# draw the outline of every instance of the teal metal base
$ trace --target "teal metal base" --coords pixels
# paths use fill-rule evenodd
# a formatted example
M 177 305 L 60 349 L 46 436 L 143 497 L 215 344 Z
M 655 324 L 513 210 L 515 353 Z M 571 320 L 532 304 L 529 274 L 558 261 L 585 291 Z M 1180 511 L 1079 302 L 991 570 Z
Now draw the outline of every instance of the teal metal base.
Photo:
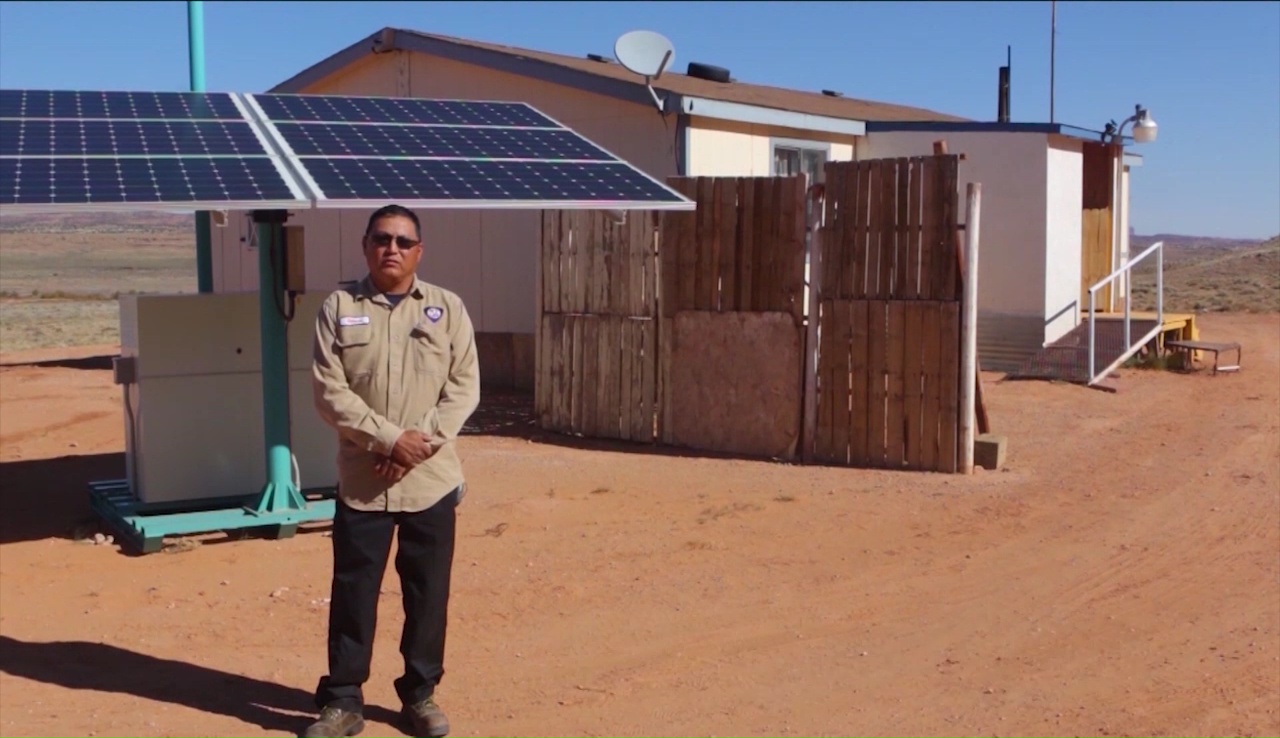
M 134 496 L 126 480 L 110 480 L 89 483 L 90 506 L 116 533 L 123 546 L 142 554 L 154 553 L 162 548 L 165 536 L 172 536 L 255 528 L 273 539 L 292 537 L 300 524 L 332 520 L 335 509 L 335 491 L 331 489 L 309 490 L 302 494 L 291 486 L 285 490 L 266 489 L 263 493 L 243 498 L 221 498 L 160 503 L 143 503 Z

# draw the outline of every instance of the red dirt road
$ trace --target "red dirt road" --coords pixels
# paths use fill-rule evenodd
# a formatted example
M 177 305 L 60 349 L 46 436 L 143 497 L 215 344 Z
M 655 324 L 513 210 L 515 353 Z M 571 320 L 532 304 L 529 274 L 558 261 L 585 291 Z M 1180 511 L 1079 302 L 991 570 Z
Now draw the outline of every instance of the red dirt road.
M 822 735 L 839 734 L 1280 735 L 1280 315 L 1204 316 L 1203 335 L 1245 344 L 1243 373 L 1216 377 L 1125 370 L 1117 395 L 1039 381 L 986 384 L 995 429 L 1010 436 L 1009 470 L 967 477 L 822 468 L 657 453 L 631 446 L 569 443 L 517 427 L 462 442 L 472 488 L 462 507 L 446 677 L 439 695 L 458 735 Z M 317 530 L 284 541 L 210 538 L 199 546 L 140 558 L 70 540 L 71 529 L 88 518 L 84 482 L 123 474 L 121 405 L 105 361 L 43 366 L 6 355 L 0 379 L 0 733 L 7 735 L 289 735 L 306 725 L 314 682 L 323 670 L 330 540 Z M 400 624 L 398 584 L 392 571 L 386 578 L 365 735 L 399 735 L 394 718 Z

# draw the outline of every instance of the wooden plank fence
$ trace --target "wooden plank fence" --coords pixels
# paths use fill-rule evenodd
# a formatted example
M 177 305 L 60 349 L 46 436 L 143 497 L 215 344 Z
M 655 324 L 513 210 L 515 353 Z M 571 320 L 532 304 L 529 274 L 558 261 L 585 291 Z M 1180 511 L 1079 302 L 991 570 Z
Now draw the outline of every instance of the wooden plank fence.
M 827 163 L 826 190 L 821 246 L 816 433 L 812 445 L 816 460 L 856 466 L 906 468 L 953 472 L 957 470 L 960 358 L 960 310 L 955 242 L 958 211 L 958 155 Z
M 661 219 L 660 253 L 662 280 L 662 316 L 668 318 L 687 310 L 722 312 L 784 312 L 792 314 L 799 325 L 803 320 L 805 230 L 804 213 L 805 177 L 669 177 L 668 185 L 698 203 L 694 212 L 664 212 Z
M 624 223 L 601 211 L 545 211 L 543 215 L 540 272 L 535 403 L 542 428 L 592 437 L 650 442 L 654 441 L 657 391 L 657 280 L 654 219 L 650 213 L 629 212 Z

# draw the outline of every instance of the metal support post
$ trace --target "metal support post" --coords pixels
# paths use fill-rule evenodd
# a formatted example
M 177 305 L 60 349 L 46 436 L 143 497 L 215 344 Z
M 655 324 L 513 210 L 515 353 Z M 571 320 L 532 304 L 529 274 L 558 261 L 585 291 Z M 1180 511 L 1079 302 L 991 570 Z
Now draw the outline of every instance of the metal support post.
M 286 298 L 282 281 L 283 225 L 289 216 L 286 210 L 259 210 L 252 213 L 256 229 L 258 249 L 264 435 L 266 454 L 267 482 L 254 509 L 257 514 L 306 509 L 306 502 L 292 479 L 292 455 L 290 445 L 287 323 L 278 303 Z
M 190 91 L 195 92 L 206 92 L 205 78 L 204 49 L 203 2 L 199 0 L 188 0 L 189 59 Z M 199 293 L 211 293 L 213 289 L 212 273 L 211 222 L 210 213 L 206 211 L 196 211 L 195 216 L 196 256 L 197 268 L 197 287 Z
M 1095 287 L 1089 288 L 1089 329 L 1088 333 L 1089 337 L 1088 355 L 1089 369 L 1089 380 L 1092 381 L 1095 374 L 1095 361 L 1096 327 L 1095 313 L 1096 307 L 1095 302 Z

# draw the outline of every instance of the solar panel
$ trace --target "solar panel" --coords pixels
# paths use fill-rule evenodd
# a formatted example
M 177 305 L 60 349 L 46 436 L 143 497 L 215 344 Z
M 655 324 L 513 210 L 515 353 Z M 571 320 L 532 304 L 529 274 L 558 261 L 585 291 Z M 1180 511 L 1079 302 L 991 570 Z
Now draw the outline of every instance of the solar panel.
M 517 202 L 536 202 L 545 207 L 563 207 L 569 203 L 622 202 L 662 202 L 672 200 L 665 189 L 652 179 L 623 163 L 604 163 L 476 161 L 428 159 L 326 158 L 304 157 L 303 162 L 312 179 L 330 201 L 329 207 L 348 207 L 358 201 L 369 200 L 403 202 L 426 200 L 448 202 L 456 206 L 485 206 L 485 201 L 493 201 L 491 207 L 510 207 Z
M 220 208 L 243 207 L 263 207 L 264 202 L 284 202 L 298 199 L 269 157 L 187 157 L 8 157 L 0 158 L 0 204 L 19 206 L 84 206 L 76 209 L 108 208 L 113 209 L 172 205 L 188 211 L 212 204 Z
M 241 120 L 245 117 L 229 93 L 150 92 L 84 91 L 64 91 L 0 89 L 0 118 L 133 119 L 173 119 Z
M 588 160 L 613 161 L 613 157 L 585 139 L 565 129 L 547 129 L 419 126 L 413 125 L 358 125 L 323 123 L 277 123 L 276 127 L 297 156 L 351 156 L 477 159 Z
M 0 156 L 108 156 L 219 155 L 264 156 L 267 152 L 248 121 L 86 120 L 0 120 Z
M 306 207 L 311 203 L 287 172 L 281 156 L 268 148 L 268 139 L 256 129 L 235 97 L 227 93 L 0 90 L 0 204 L 8 211 L 37 210 L 175 210 Z
M 453 126 L 496 126 L 560 128 L 559 124 L 524 103 L 441 100 L 405 98 L 353 97 L 322 95 L 254 95 L 267 118 L 273 121 L 352 123 L 408 123 Z
M 507 208 L 692 209 L 695 204 L 662 183 L 525 103 L 269 94 L 245 96 L 247 105 L 262 117 L 265 127 L 277 140 L 315 196 L 316 208 L 355 207 L 363 203 L 394 201 L 410 207 Z

